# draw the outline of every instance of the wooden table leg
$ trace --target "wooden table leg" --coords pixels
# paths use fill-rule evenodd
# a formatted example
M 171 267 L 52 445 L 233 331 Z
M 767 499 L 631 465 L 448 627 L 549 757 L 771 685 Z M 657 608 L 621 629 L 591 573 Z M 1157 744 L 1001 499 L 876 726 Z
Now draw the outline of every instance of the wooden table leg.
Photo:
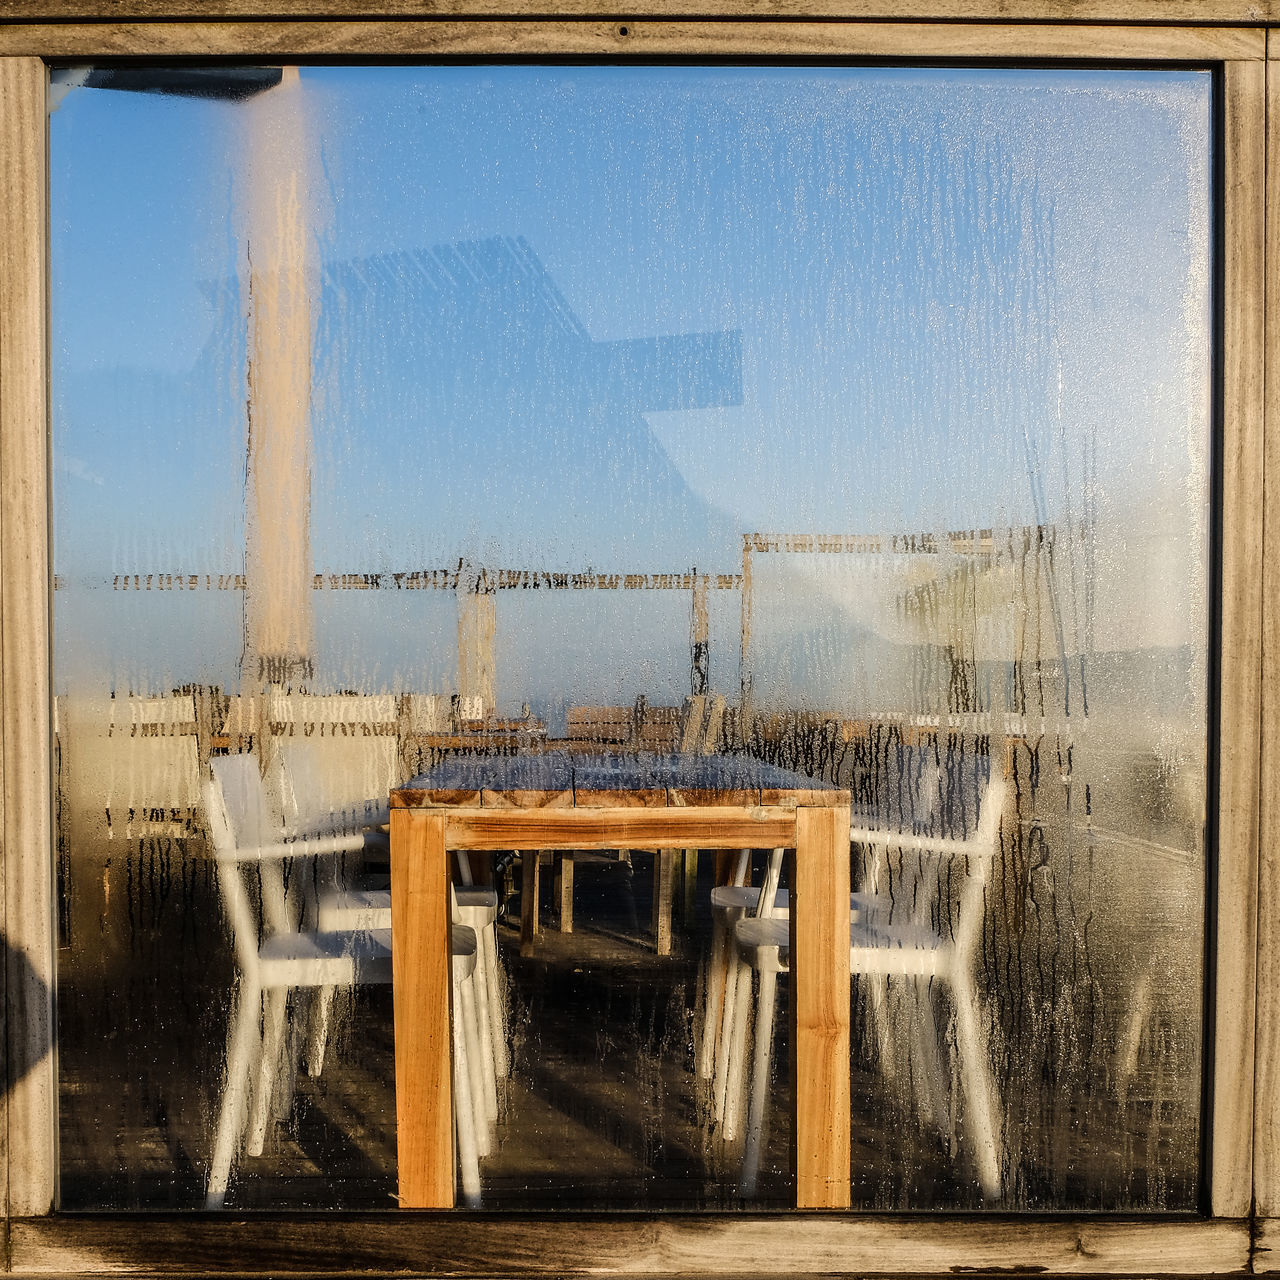
M 791 918 L 791 1012 L 795 1081 L 796 1207 L 839 1210 L 850 1206 L 850 1017 L 849 810 L 845 808 L 798 808 Z
M 559 932 L 569 934 L 573 933 L 573 923 L 574 856 L 572 852 L 559 852 L 555 855 L 555 895 L 559 904 Z
M 450 915 L 444 817 L 394 808 L 391 813 L 391 860 L 397 1145 L 400 1206 L 451 1209 L 456 1199 L 452 1085 Z
M 654 878 L 652 912 L 652 924 L 657 954 L 663 956 L 671 954 L 671 942 L 674 887 L 674 849 L 657 849 L 654 854 Z
M 535 941 L 539 933 L 540 850 L 526 850 L 521 853 L 522 874 L 521 891 L 521 956 L 532 955 Z
M 682 850 L 682 892 L 681 915 L 682 924 L 686 933 L 693 933 L 696 927 L 697 909 L 697 877 L 699 852 L 695 847 Z

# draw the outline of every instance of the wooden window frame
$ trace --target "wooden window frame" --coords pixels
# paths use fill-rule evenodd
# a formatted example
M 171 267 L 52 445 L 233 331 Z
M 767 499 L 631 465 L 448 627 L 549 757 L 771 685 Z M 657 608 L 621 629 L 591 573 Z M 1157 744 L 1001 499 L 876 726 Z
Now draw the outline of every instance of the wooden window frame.
M 1279 1269 L 1280 1198 L 1280 862 L 1274 853 L 1280 822 L 1280 524 L 1280 380 L 1265 376 L 1264 352 L 1280 335 L 1280 251 L 1264 252 L 1280 223 L 1280 63 L 1280 45 L 1264 24 L 1280 20 L 1280 0 L 719 0 L 652 0 L 640 18 L 599 10 L 598 0 L 552 0 L 553 18 L 525 19 L 525 0 L 437 0 L 425 19 L 405 0 L 0 0 L 0 602 L 0 901 L 4 914 L 5 1095 L 0 1101 L 6 1271 L 164 1274 L 270 1270 L 277 1273 L 563 1274 L 930 1273 L 1036 1268 L 1052 1274 L 1204 1274 Z M 1221 203 L 1218 210 L 1221 539 L 1217 892 L 1210 922 L 1209 993 L 1214 1010 L 1205 1157 L 1209 1213 L 1171 1217 L 802 1214 L 514 1216 L 412 1214 L 298 1215 L 65 1216 L 53 1211 L 56 1181 L 51 740 L 46 62 L 64 60 L 228 58 L 270 60 L 586 57 L 610 59 L 731 56 L 1208 65 L 1219 73 Z

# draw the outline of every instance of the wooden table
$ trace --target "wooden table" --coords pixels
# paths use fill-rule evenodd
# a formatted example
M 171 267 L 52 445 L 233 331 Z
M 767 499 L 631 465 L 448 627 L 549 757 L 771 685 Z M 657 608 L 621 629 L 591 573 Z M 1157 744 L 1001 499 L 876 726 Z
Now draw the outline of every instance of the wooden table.
M 579 756 L 545 753 L 514 757 L 455 756 L 391 794 L 391 859 L 398 1169 L 401 1207 L 452 1208 L 456 1195 L 451 1062 L 448 855 L 451 850 L 506 850 L 648 848 L 792 848 L 795 852 L 791 884 L 791 1009 L 795 1080 L 796 1205 L 800 1208 L 845 1208 L 850 1204 L 849 921 L 849 793 L 748 758 L 723 756 Z

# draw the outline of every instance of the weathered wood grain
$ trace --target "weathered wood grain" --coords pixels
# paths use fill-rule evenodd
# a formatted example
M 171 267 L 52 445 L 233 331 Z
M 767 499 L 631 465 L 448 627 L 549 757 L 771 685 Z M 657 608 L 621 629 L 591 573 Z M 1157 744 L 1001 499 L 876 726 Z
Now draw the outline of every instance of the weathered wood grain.
M 666 788 L 652 788 L 630 789 L 625 791 L 594 788 L 575 788 L 573 800 L 578 809 L 601 808 L 662 808 L 668 805 L 668 792 Z M 748 803 L 757 803 L 758 795 L 753 793 Z
M 892 21 L 1059 22 L 1129 22 L 1171 24 L 1254 25 L 1280 20 L 1280 7 L 1275 0 L 740 0 L 732 8 L 740 16 L 787 19 L 818 17 Z M 275 0 L 269 5 L 253 0 L 0 0 L 0 20 L 22 22 L 113 21 L 235 18 L 308 19 L 412 18 L 428 16 L 524 14 L 529 6 L 520 0 L 377 0 Z M 709 9 L 703 0 L 647 0 L 635 10 L 612 9 L 619 20 L 652 16 L 704 16 Z M 601 6 L 593 0 L 558 0 L 542 9 L 549 17 L 600 16 Z
M 1217 918 L 1216 922 L 1214 1056 L 1210 1163 L 1210 1201 L 1215 1214 L 1235 1218 L 1248 1214 L 1252 1200 L 1253 1086 L 1260 793 L 1259 754 L 1261 679 L 1262 577 L 1258 560 L 1263 464 L 1265 64 L 1236 62 L 1225 65 L 1223 233 L 1224 237 L 1223 387 L 1221 644 Z
M 398 21 L 299 21 L 14 23 L 0 27 L 0 54 L 62 58 L 149 57 L 228 57 L 300 61 L 310 57 L 447 56 L 512 57 L 574 55 L 624 57 L 732 55 L 957 58 L 1130 58 L 1188 61 L 1263 59 L 1266 33 L 1249 28 L 1054 24 L 1002 25 L 956 22 L 947 24 L 874 22 L 611 19 L 584 16 L 580 20 L 406 19 Z
M 492 850 L 539 848 L 606 849 L 627 848 L 676 848 L 694 845 L 703 848 L 778 847 L 795 845 L 796 810 L 773 807 L 747 810 L 719 807 L 704 808 L 529 810 L 454 809 L 444 811 L 448 848 Z
M 54 1200 L 56 1097 L 53 1048 L 53 938 L 51 788 L 47 422 L 46 72 L 40 61 L 0 58 L 0 171 L 5 175 L 5 196 L 0 202 L 0 669 L 4 891 L 8 1204 L 11 1213 L 45 1212 Z
M 455 1174 L 451 1060 L 451 964 L 446 947 L 439 944 L 450 928 L 449 870 L 442 817 L 428 813 L 397 810 L 391 816 L 391 839 L 393 950 L 398 1178 L 401 1204 L 417 1207 L 452 1208 L 455 1202 Z
M 801 1208 L 830 1209 L 847 1208 L 850 1203 L 850 1027 L 849 896 L 850 890 L 849 809 L 801 808 L 797 811 L 792 910 L 790 921 L 792 1042 L 794 1055 L 796 1204 Z
M 543 790 L 527 788 L 505 791 L 484 788 L 480 793 L 478 803 L 485 808 L 525 808 L 532 809 L 572 807 L 575 799 L 573 791 L 566 789 L 549 789 Z
M 1254 1245 L 1251 1256 L 1251 1271 L 1256 1274 L 1280 1271 L 1280 1217 L 1266 1216 L 1258 1219 L 1255 1224 Z
M 1264 506 L 1262 540 L 1262 669 L 1261 712 L 1259 918 L 1263 923 L 1280 921 L 1280 717 L 1280 368 L 1274 358 L 1267 358 L 1265 370 L 1265 413 Z M 1280 1213 L 1280 934 L 1274 926 L 1259 929 L 1257 951 L 1255 1041 L 1254 1161 L 1253 1180 L 1255 1212 L 1270 1218 Z M 1267 148 L 1266 217 L 1270 228 L 1280 227 L 1280 69 L 1267 65 Z M 1280 253 L 1271 252 L 1266 255 L 1266 349 L 1269 354 L 1280 348 Z
M 400 1215 L 396 1216 L 232 1219 L 162 1218 L 25 1220 L 11 1224 L 11 1255 L 13 1270 L 35 1275 L 126 1274 L 150 1270 L 180 1275 L 239 1270 L 255 1274 L 522 1276 L 576 1274 L 666 1276 L 700 1273 L 719 1276 L 1010 1273 L 1152 1276 L 1244 1272 L 1249 1258 L 1249 1224 L 1230 1221 L 978 1218 L 945 1220 L 935 1217 L 715 1215 L 601 1219 Z

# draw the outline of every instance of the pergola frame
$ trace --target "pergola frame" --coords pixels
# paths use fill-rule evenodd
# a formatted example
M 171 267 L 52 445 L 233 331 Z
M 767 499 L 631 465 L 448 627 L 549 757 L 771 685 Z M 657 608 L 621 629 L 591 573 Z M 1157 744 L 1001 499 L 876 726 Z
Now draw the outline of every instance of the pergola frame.
M 526 19 L 524 0 L 435 0 L 363 0 L 0 0 L 0 390 L 0 877 L 6 942 L 3 1137 L 6 1271 L 84 1273 L 511 1274 L 916 1274 L 1037 1267 L 1051 1274 L 1137 1275 L 1234 1273 L 1268 1270 L 1280 1234 L 1280 670 L 1280 398 L 1263 356 L 1280 335 L 1280 247 L 1280 61 L 1268 23 L 1280 24 L 1280 0 L 726 0 L 712 10 L 694 0 L 650 0 L 638 16 L 599 10 L 597 0 L 553 0 L 547 17 Z M 1216 885 L 1209 909 L 1210 1072 L 1206 1093 L 1206 1214 L 1199 1218 L 750 1215 L 548 1218 L 397 1214 L 251 1217 L 68 1217 L 55 1214 L 57 1110 L 53 1008 L 53 858 L 50 690 L 51 571 L 48 439 L 47 62 L 57 61 L 229 59 L 277 62 L 457 58 L 692 58 L 879 59 L 1212 66 L 1218 82 L 1218 499 L 1220 566 L 1215 604 L 1220 658 L 1211 702 L 1217 722 Z

